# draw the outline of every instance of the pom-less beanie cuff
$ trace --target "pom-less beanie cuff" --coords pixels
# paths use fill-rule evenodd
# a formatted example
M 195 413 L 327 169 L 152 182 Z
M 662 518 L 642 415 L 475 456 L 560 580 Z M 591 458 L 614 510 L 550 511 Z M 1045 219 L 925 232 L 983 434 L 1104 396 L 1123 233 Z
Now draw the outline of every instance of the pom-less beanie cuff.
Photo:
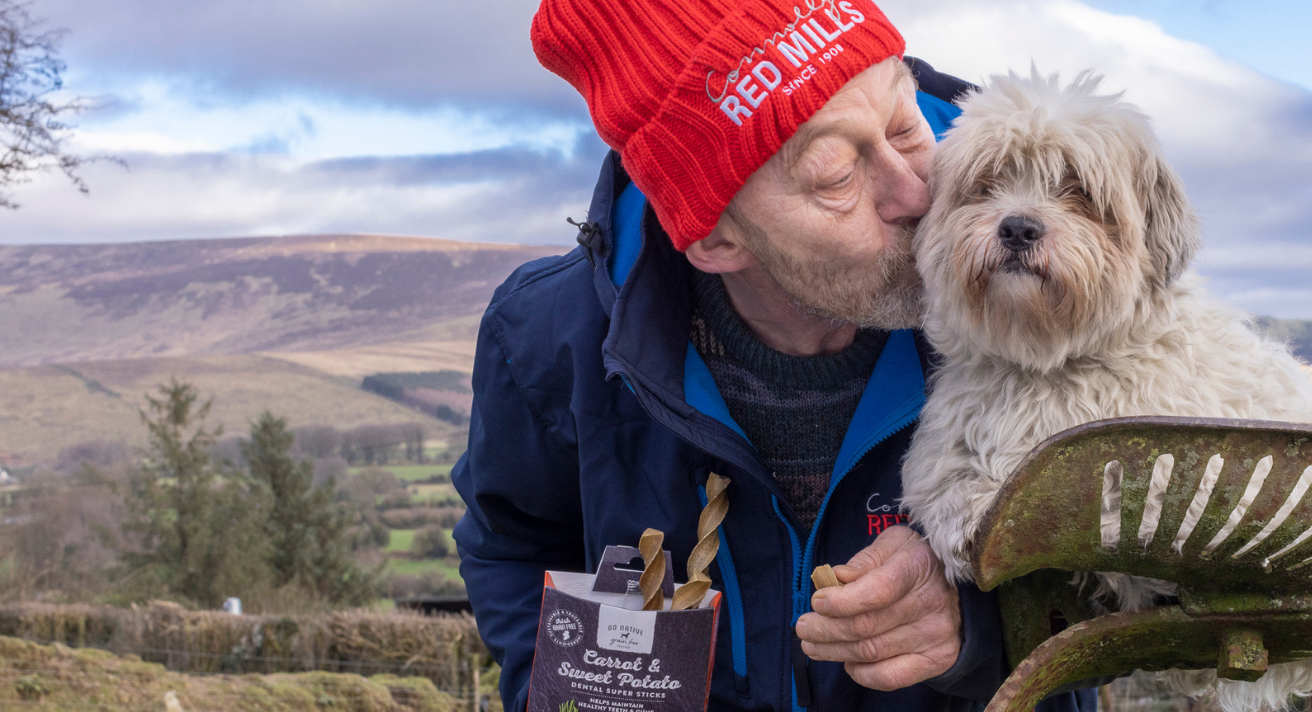
M 680 251 L 709 234 L 737 191 L 827 100 L 859 72 L 892 56 L 901 57 L 906 46 L 901 36 L 871 0 L 544 0 L 533 22 L 531 36 L 540 62 L 581 91 L 600 136 L 621 154 L 626 171 L 651 202 L 659 220 Z

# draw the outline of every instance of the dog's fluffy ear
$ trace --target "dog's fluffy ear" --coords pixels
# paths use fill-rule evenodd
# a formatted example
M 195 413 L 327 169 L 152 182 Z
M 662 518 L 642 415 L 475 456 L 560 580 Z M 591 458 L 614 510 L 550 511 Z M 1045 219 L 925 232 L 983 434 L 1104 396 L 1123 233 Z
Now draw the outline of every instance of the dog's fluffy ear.
M 1145 241 L 1152 263 L 1154 276 L 1160 281 L 1158 287 L 1168 288 L 1190 265 L 1201 243 L 1198 221 L 1186 196 L 1182 180 L 1161 156 L 1151 156 L 1143 174 L 1146 183 L 1142 193 L 1145 197 Z

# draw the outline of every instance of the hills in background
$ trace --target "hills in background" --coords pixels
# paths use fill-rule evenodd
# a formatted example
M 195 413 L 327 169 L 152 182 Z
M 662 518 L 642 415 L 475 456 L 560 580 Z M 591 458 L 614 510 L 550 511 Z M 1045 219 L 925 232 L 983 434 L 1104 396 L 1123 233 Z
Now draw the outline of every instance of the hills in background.
M 138 445 L 145 437 L 137 414 L 147 392 L 173 375 L 190 380 L 216 400 L 211 420 L 237 435 L 266 407 L 289 418 L 293 426 L 320 425 L 348 428 L 369 423 L 423 422 L 436 437 L 452 433 L 456 427 L 359 387 L 364 376 L 378 372 L 470 371 L 478 319 L 495 289 L 520 263 L 563 252 L 563 248 L 461 243 L 447 240 L 366 235 L 333 235 L 95 245 L 0 247 L 0 466 L 52 459 L 62 447 L 86 440 L 119 439 Z
M 1266 317 L 1258 317 L 1254 321 L 1256 327 L 1266 332 L 1270 337 L 1288 344 L 1293 352 L 1305 362 L 1312 363 L 1312 320 L 1278 319 Z
M 128 358 L 282 352 L 316 352 L 400 343 L 471 339 L 476 320 L 497 285 L 521 262 L 560 252 L 560 248 L 481 245 L 434 239 L 359 235 L 207 240 L 101 245 L 0 247 L 0 354 L 0 367 Z
M 118 440 L 141 445 L 145 434 L 137 416 L 147 393 L 174 375 L 191 381 L 216 401 L 210 423 L 222 423 L 229 434 L 241 434 L 265 407 L 288 417 L 292 426 L 329 425 L 343 429 L 365 425 L 421 421 L 435 438 L 457 436 L 459 417 L 441 420 L 422 413 L 467 410 L 475 336 L 480 316 L 494 290 L 520 263 L 561 252 L 565 248 L 472 244 L 436 239 L 357 235 L 332 235 L 69 246 L 0 246 L 0 467 L 53 459 L 63 447 L 90 440 Z M 1312 361 L 1312 321 L 1257 319 L 1258 327 L 1289 343 L 1304 360 Z M 365 390 L 362 380 L 380 374 L 390 386 Z

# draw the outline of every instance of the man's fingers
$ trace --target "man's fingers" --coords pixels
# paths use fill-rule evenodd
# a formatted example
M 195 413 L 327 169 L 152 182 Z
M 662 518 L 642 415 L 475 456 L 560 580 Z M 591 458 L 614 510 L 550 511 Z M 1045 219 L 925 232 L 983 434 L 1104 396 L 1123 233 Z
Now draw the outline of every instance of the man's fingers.
M 834 618 L 847 618 L 864 612 L 885 608 L 904 597 L 927 580 L 929 574 L 935 571 L 935 563 L 931 551 L 927 545 L 920 544 L 899 549 L 880 566 L 841 586 L 821 590 L 812 597 L 812 608 L 819 614 Z
M 845 584 L 854 581 L 862 575 L 883 565 L 888 559 L 909 542 L 919 538 L 917 534 L 907 526 L 893 526 L 887 528 L 876 537 L 875 541 L 860 551 L 846 564 L 833 566 L 835 573 L 840 582 Z
M 853 679 L 864 686 L 884 690 L 898 689 L 936 676 L 952 667 L 961 649 L 961 622 L 956 590 L 943 576 L 942 567 L 925 540 L 907 527 L 891 527 L 844 566 L 835 567 L 835 575 L 846 585 L 819 590 L 812 598 L 813 612 L 802 616 L 796 625 L 804 653 L 817 660 L 843 661 Z
M 911 653 L 875 663 L 865 663 L 849 662 L 845 664 L 845 670 L 852 679 L 864 687 L 884 691 L 890 691 L 900 689 L 940 675 L 950 669 L 956 659 L 958 651 L 945 648 L 919 653 Z
M 809 638 L 802 640 L 802 649 L 811 659 L 871 663 L 942 645 L 950 645 L 959 639 L 954 620 L 946 616 L 933 616 L 912 620 L 876 634 L 857 639 L 825 641 Z
M 950 590 L 939 587 L 921 587 L 899 598 L 889 605 L 862 611 L 852 616 L 840 618 L 827 616 L 817 612 L 807 613 L 800 618 L 797 624 L 798 635 L 805 641 L 820 643 L 851 642 L 880 635 L 898 627 L 941 611 L 947 613 L 947 618 L 954 620 L 959 616 Z

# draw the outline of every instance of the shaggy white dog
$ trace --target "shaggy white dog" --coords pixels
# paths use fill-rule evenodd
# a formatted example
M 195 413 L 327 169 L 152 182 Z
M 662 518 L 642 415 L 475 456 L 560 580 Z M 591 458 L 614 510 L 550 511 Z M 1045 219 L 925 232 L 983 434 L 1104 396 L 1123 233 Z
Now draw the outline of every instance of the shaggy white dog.
M 987 88 L 964 101 L 963 113 L 937 150 L 930 183 L 933 202 L 916 235 L 916 260 L 926 284 L 926 335 L 943 358 L 903 471 L 903 502 L 956 582 L 971 579 L 970 546 L 985 513 L 1005 480 L 1034 447 L 1051 435 L 1089 421 L 1122 416 L 1161 415 L 1312 421 L 1312 384 L 1285 347 L 1256 335 L 1238 312 L 1206 296 L 1187 269 L 1200 243 L 1199 229 L 1178 177 L 1168 164 L 1144 114 L 1119 98 L 1098 93 L 1098 79 L 1084 73 L 1067 87 L 1035 73 L 1030 77 L 995 77 Z M 1257 683 L 1219 682 L 1219 699 L 1228 710 L 1280 707 L 1291 693 L 1312 690 L 1312 670 L 1305 664 L 1276 666 Z M 1122 610 L 1149 606 L 1155 594 L 1172 592 L 1170 584 L 1128 576 L 1103 576 L 1103 589 L 1113 591 Z M 1173 676 L 1196 694 L 1217 683 L 1213 672 Z

